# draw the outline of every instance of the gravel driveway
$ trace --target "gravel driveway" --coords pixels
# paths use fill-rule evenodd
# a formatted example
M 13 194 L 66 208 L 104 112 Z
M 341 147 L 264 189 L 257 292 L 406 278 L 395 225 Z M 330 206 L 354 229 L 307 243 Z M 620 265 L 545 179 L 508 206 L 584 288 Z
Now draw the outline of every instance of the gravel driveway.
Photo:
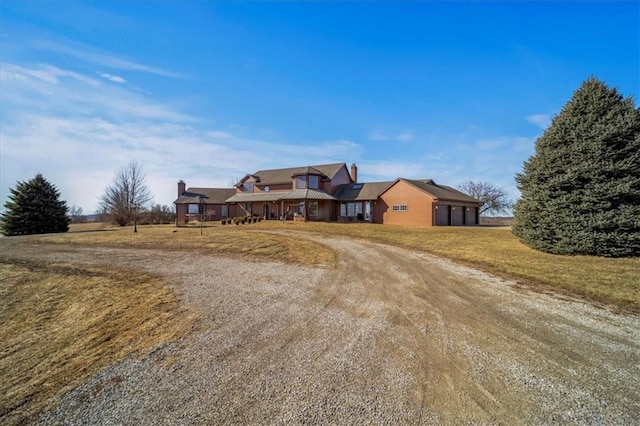
M 182 252 L 77 247 L 57 253 L 44 245 L 23 254 L 49 260 L 134 266 L 165 276 L 188 309 L 201 315 L 194 332 L 173 344 L 158 348 L 144 360 L 127 359 L 110 367 L 64 397 L 58 408 L 41 416 L 38 423 L 93 424 L 274 424 L 307 423 L 338 424 L 524 424 L 638 424 L 640 420 L 640 318 L 630 315 L 619 315 L 580 301 L 532 292 L 491 276 L 427 254 L 358 240 L 333 237 L 308 237 L 337 248 L 339 264 L 336 268 L 314 268 L 222 258 Z

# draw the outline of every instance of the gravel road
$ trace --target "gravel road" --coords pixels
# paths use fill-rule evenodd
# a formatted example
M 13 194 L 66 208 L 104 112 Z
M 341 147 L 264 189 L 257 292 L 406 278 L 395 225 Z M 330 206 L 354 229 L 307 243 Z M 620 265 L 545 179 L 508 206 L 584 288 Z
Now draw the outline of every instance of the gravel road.
M 142 360 L 128 359 L 111 366 L 65 396 L 58 408 L 39 417 L 40 424 L 285 424 L 298 423 L 347 424 L 640 424 L 640 317 L 620 315 L 577 300 L 533 292 L 484 273 L 430 255 L 355 239 L 307 236 L 336 248 L 339 261 L 337 268 L 315 268 L 221 258 L 185 252 L 74 247 L 58 253 L 49 246 L 34 246 L 22 255 L 50 260 L 135 266 L 165 276 L 188 309 L 200 315 L 195 331 L 174 344 L 162 346 Z

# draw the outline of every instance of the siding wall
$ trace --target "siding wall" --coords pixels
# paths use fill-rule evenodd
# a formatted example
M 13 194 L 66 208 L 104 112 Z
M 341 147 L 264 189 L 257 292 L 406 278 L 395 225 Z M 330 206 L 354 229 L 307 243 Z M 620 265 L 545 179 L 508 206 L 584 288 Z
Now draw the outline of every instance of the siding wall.
M 410 225 L 433 226 L 433 198 L 424 192 L 403 181 L 399 181 L 385 192 L 374 205 L 374 222 L 387 224 Z M 407 205 L 407 211 L 393 211 L 393 205 Z

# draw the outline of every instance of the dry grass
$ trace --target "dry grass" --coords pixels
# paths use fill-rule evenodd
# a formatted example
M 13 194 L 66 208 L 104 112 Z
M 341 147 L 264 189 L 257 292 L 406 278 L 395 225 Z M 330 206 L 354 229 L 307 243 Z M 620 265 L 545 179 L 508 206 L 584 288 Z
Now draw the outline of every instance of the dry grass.
M 514 279 L 523 284 L 533 285 L 540 289 L 549 288 L 635 311 L 640 311 L 640 257 L 616 259 L 588 256 L 564 256 L 547 254 L 532 249 L 520 243 L 508 228 L 474 227 L 436 227 L 432 228 L 363 224 L 311 223 L 301 224 L 283 224 L 270 222 L 260 228 L 295 230 L 358 237 L 432 253 L 470 264 L 486 271 Z
M 35 414 L 44 408 L 53 406 L 61 395 L 107 365 L 130 355 L 144 356 L 152 349 L 160 344 L 174 340 L 189 330 L 194 320 L 181 312 L 177 298 L 160 279 L 141 272 L 62 264 L 20 263 L 0 263 L 0 369 L 0 424 L 25 424 Z
M 640 312 L 640 258 L 613 259 L 589 256 L 559 256 L 536 251 L 520 243 L 507 228 L 483 227 L 437 227 L 433 228 L 362 224 L 316 223 L 284 223 L 270 221 L 257 224 L 234 226 L 214 224 L 204 228 L 175 228 L 171 226 L 157 226 L 141 227 L 139 234 L 133 234 L 131 228 L 111 228 L 98 232 L 84 232 L 42 236 L 37 238 L 42 241 L 76 244 L 122 245 L 143 247 L 185 249 L 202 249 L 229 256 L 248 256 L 313 264 L 331 263 L 335 258 L 331 250 L 296 238 L 269 235 L 254 231 L 276 230 L 299 231 L 358 237 L 433 253 L 467 263 L 493 273 L 515 279 L 522 284 L 535 285 L 538 289 L 546 287 Z
M 159 278 L 137 271 L 64 264 L 16 263 L 0 263 L 0 354 L 0 423 L 26 423 L 34 413 L 54 404 L 63 393 L 106 366 L 129 355 L 143 356 L 158 345 L 175 339 L 189 330 L 193 320 L 182 313 L 175 296 Z M 295 237 L 296 231 L 357 237 L 429 252 L 467 263 L 539 287 L 550 287 L 640 312 L 640 258 L 614 259 L 580 256 L 575 257 L 551 255 L 535 251 L 521 244 L 508 229 L 475 227 L 419 228 L 362 224 L 311 223 L 303 224 L 264 222 L 259 224 L 236 226 L 211 226 L 204 228 L 175 228 L 171 226 L 142 226 L 135 235 L 130 228 L 109 228 L 99 224 L 73 225 L 70 233 L 27 237 L 28 241 L 66 245 L 91 245 L 181 250 L 312 264 L 331 264 L 335 259 L 331 249 Z M 260 231 L 284 231 L 292 236 L 273 235 Z
M 82 229 L 81 233 L 72 225 L 69 233 L 44 235 L 30 237 L 33 242 L 41 242 L 77 245 L 93 245 L 178 250 L 196 250 L 231 257 L 236 256 L 249 257 L 256 260 L 271 260 L 300 263 L 312 265 L 332 264 L 336 258 L 330 248 L 299 239 L 252 232 L 261 229 L 266 229 L 263 223 L 242 225 L 211 225 L 203 228 L 197 227 L 186 227 L 176 228 L 170 225 L 138 226 L 138 233 L 133 233 L 132 227 L 107 227 L 94 232 L 88 232 Z

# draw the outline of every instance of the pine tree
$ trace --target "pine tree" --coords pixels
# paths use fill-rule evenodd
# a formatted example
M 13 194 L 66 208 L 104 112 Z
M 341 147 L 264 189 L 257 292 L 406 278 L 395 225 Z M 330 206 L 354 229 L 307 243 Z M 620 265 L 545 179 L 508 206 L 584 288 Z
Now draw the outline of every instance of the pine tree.
M 40 173 L 27 182 L 17 182 L 16 189 L 11 189 L 9 199 L 4 206 L 6 210 L 2 215 L 1 229 L 3 234 L 9 236 L 34 234 L 67 232 L 69 220 L 67 216 L 67 209 L 66 202 L 59 199 L 60 194 L 56 187 L 47 181 L 42 175 Z
M 617 90 L 592 77 L 585 81 L 536 142 L 535 154 L 526 161 L 522 173 L 515 177 L 522 196 L 517 202 L 514 209 L 515 221 L 513 232 L 524 243 L 536 249 L 557 254 L 577 254 L 607 256 L 640 256 L 640 109 L 636 109 L 632 97 L 624 99 Z

